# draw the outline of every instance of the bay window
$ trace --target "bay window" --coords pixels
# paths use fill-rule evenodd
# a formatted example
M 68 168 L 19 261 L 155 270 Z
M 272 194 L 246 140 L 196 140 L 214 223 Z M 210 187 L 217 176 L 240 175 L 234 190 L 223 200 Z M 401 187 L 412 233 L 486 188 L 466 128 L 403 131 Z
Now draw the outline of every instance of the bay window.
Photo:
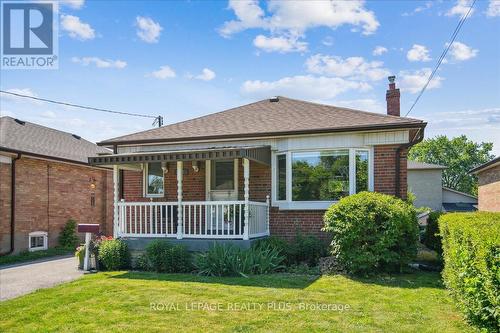
M 299 209 L 322 209 L 346 196 L 363 191 L 372 190 L 372 176 L 370 172 L 371 155 L 369 149 L 361 148 L 347 148 L 343 149 L 337 149 L 310 151 L 291 151 L 277 154 L 274 161 L 275 171 L 274 175 L 275 191 L 274 198 L 280 207 L 287 207 Z

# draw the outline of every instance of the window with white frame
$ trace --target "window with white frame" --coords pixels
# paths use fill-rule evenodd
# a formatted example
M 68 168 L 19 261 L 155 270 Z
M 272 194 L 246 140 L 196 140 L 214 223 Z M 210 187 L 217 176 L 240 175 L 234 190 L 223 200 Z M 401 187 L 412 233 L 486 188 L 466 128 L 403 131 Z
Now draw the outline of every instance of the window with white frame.
M 146 197 L 160 197 L 164 195 L 164 175 L 162 167 L 161 162 L 152 162 L 150 163 L 146 163 L 144 169 L 144 192 Z
M 275 182 L 275 201 L 280 202 L 296 203 L 321 202 L 335 202 L 346 196 L 363 191 L 371 190 L 370 149 L 361 149 L 351 148 L 349 149 L 338 149 L 311 151 L 294 151 L 276 154 L 274 163 L 275 167 Z
M 235 178 L 234 174 L 235 170 L 235 164 L 233 160 L 212 161 L 211 173 L 211 190 L 235 190 Z
M 29 251 L 46 250 L 48 247 L 48 236 L 47 232 L 39 231 L 35 232 L 33 232 L 29 233 L 29 241 L 28 245 Z

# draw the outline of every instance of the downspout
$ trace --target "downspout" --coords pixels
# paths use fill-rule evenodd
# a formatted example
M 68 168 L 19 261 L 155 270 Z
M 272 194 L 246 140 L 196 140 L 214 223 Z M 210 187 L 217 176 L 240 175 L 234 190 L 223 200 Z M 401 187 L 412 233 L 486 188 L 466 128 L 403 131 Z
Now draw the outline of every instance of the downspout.
M 395 162 L 396 163 L 395 168 L 395 193 L 396 197 L 401 198 L 400 181 L 400 172 L 401 150 L 409 148 L 419 143 L 423 140 L 424 136 L 424 127 L 420 127 L 422 128 L 419 128 L 416 134 L 410 142 L 406 144 L 404 144 L 398 147 L 396 151 Z
M 8 252 L 1 254 L 4 255 L 8 255 L 14 252 L 15 248 L 14 247 L 14 243 L 15 235 L 14 237 L 15 225 L 15 176 L 16 172 L 15 167 L 16 161 L 21 158 L 21 154 L 17 152 L 17 156 L 13 159 L 11 161 L 11 203 L 10 207 L 11 211 L 10 228 L 10 249 Z

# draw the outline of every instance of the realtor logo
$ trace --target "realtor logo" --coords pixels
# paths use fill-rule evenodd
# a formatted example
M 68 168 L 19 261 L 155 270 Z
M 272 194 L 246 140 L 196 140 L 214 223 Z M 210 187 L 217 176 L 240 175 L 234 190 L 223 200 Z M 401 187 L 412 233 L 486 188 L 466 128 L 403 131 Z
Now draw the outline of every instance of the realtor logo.
M 1 69 L 27 69 L 31 68 L 42 69 L 57 69 L 58 65 L 57 48 L 58 50 L 57 29 L 57 3 L 49 1 L 39 1 L 35 2 L 19 1 L 2 1 L 1 14 L 2 21 L 1 30 L 2 42 Z

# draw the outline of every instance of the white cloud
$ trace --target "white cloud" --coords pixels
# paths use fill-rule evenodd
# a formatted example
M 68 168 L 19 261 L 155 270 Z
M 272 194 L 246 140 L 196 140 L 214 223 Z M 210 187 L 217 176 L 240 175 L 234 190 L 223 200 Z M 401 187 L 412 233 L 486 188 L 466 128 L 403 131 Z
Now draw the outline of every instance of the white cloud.
M 500 1 L 496 0 L 490 0 L 487 11 L 486 13 L 488 17 L 496 17 L 500 16 Z
M 36 100 L 18 96 L 8 94 L 0 93 L 0 98 L 6 100 L 14 101 L 15 102 L 27 102 L 39 105 L 43 103 L 42 102 Z M 12 88 L 5 90 L 8 92 L 27 96 L 32 97 L 38 97 L 38 95 L 29 88 Z
M 253 42 L 254 46 L 266 52 L 278 52 L 282 53 L 295 52 L 303 52 L 307 51 L 307 43 L 298 40 L 299 36 L 293 36 L 287 37 L 283 36 L 277 37 L 267 37 L 263 35 L 258 35 Z
M 277 36 L 302 36 L 309 29 L 319 27 L 328 27 L 334 29 L 344 25 L 351 25 L 362 30 L 365 35 L 373 34 L 380 25 L 373 12 L 366 9 L 363 1 L 285 1 L 271 0 L 267 7 L 269 15 L 260 7 L 258 0 L 229 0 L 229 6 L 234 12 L 236 19 L 224 23 L 219 32 L 224 38 L 247 29 L 258 28 L 270 31 L 273 35 L 273 43 L 284 43 L 283 39 L 278 41 Z M 269 43 L 272 41 L 266 40 L 261 37 L 259 41 Z M 304 43 L 291 49 L 304 48 Z M 287 46 L 275 48 L 280 52 Z
M 425 46 L 417 44 L 414 44 L 411 49 L 407 52 L 407 58 L 408 60 L 413 62 L 417 61 L 421 61 L 426 62 L 432 60 L 429 56 L 429 51 Z
M 191 79 L 196 79 L 200 80 L 207 81 L 213 80 L 216 76 L 216 73 L 208 68 L 204 68 L 201 74 L 195 76 L 188 74 L 187 77 Z
M 385 106 L 380 103 L 380 101 L 374 99 L 368 98 L 363 99 L 347 100 L 335 101 L 331 104 L 337 105 L 335 106 L 350 108 L 364 111 L 380 113 L 385 114 L 386 110 Z
M 84 6 L 85 0 L 59 0 L 60 5 L 64 5 L 69 7 L 73 9 L 80 9 Z
M 137 16 L 136 19 L 136 25 L 138 29 L 137 32 L 137 36 L 142 40 L 148 43 L 157 43 L 159 39 L 161 32 L 163 29 L 158 22 L 153 21 L 151 18 L 147 17 Z
M 87 66 L 91 64 L 93 64 L 98 68 L 114 68 L 121 69 L 125 68 L 128 64 L 124 61 L 120 60 L 115 60 L 103 59 L 96 57 L 83 57 L 81 58 L 77 57 L 73 57 L 72 62 L 81 64 Z
M 95 39 L 95 32 L 93 28 L 87 23 L 82 22 L 79 17 L 71 15 L 61 15 L 61 26 L 64 31 L 68 32 L 69 36 L 76 39 L 84 40 Z
M 322 41 L 322 44 L 326 46 L 332 46 L 334 43 L 334 41 L 332 37 L 330 36 L 325 37 Z
M 418 13 L 425 11 L 429 9 L 433 6 L 433 3 L 431 1 L 427 1 L 424 5 L 416 7 L 412 12 L 405 12 L 401 15 L 404 16 L 412 16 Z
M 455 41 L 451 46 L 449 51 L 454 60 L 459 61 L 463 61 L 468 60 L 477 56 L 479 50 L 475 49 L 472 48 L 463 43 Z
M 446 13 L 447 16 L 454 16 L 456 15 L 461 17 L 465 15 L 468 11 L 472 3 L 472 0 L 457 0 L 454 6 L 448 11 Z M 473 15 L 474 9 L 472 9 L 469 15 Z
M 368 62 L 362 57 L 351 57 L 343 59 L 342 57 L 317 54 L 308 58 L 305 64 L 308 72 L 321 75 L 343 77 L 347 77 L 353 79 L 377 81 L 386 77 L 391 73 L 387 69 L 383 67 L 383 62 L 379 61 L 374 61 Z
M 177 77 L 175 72 L 170 66 L 166 65 L 165 66 L 161 66 L 159 70 L 153 72 L 146 75 L 146 76 L 150 76 L 159 79 L 165 79 Z
M 375 56 L 379 56 L 389 51 L 388 50 L 386 47 L 380 46 L 376 46 L 372 53 Z
M 411 93 L 416 93 L 420 91 L 424 86 L 428 79 L 432 71 L 430 68 L 424 68 L 424 69 L 413 71 L 401 71 L 398 76 L 400 84 L 401 91 L 408 91 Z M 444 79 L 438 75 L 435 75 L 427 87 L 427 90 L 435 89 L 441 87 L 442 82 Z
M 344 92 L 351 90 L 360 90 L 365 91 L 371 89 L 370 85 L 366 83 L 347 80 L 342 78 L 320 77 L 315 77 L 311 75 L 301 76 L 285 77 L 275 81 L 265 81 L 257 80 L 244 82 L 241 88 L 241 92 L 245 95 L 259 98 L 263 98 L 276 95 L 292 96 L 310 100 L 326 100 L 331 99 Z
M 52 111 L 48 110 L 43 112 L 42 111 L 41 115 L 43 118 L 54 119 L 57 117 L 56 113 Z

